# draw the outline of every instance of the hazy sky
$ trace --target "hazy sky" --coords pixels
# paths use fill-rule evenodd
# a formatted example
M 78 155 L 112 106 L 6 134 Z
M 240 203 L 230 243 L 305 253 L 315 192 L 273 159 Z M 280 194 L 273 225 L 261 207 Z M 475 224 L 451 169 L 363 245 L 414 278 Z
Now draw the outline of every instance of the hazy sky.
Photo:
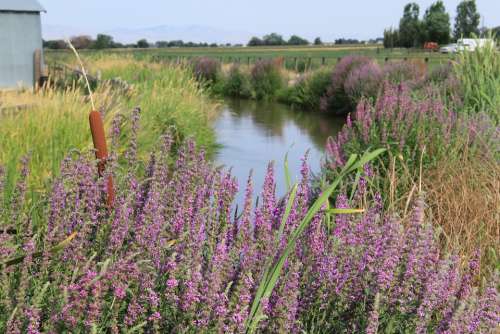
M 385 27 L 397 25 L 404 6 L 409 0 L 378 1 L 374 0 L 309 0 L 305 1 L 291 0 L 253 0 L 249 1 L 233 0 L 182 0 L 178 1 L 154 0 L 39 0 L 48 11 L 43 17 L 44 24 L 69 26 L 81 29 L 87 29 L 92 32 L 110 30 L 116 28 L 129 28 L 134 29 L 162 25 L 182 26 L 193 25 L 200 25 L 226 29 L 244 31 L 260 34 L 273 31 L 286 35 L 294 33 L 309 36 L 321 36 L 329 39 L 337 37 L 351 37 L 363 39 L 381 36 Z M 486 26 L 500 26 L 500 0 L 477 0 L 478 9 Z M 444 0 L 453 21 L 458 0 Z M 417 0 L 422 14 L 434 0 Z

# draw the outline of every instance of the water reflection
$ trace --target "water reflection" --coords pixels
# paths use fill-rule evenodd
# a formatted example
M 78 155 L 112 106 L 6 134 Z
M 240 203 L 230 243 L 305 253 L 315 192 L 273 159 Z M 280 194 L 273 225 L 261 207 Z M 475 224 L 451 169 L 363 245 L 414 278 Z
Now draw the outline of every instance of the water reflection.
M 287 151 L 292 179 L 297 180 L 300 174 L 301 157 L 309 150 L 309 164 L 313 172 L 319 172 L 325 142 L 327 137 L 336 134 L 342 127 L 343 119 L 335 118 L 324 114 L 295 111 L 284 105 L 275 103 L 269 103 L 241 100 L 232 100 L 227 101 L 215 126 L 218 140 L 221 145 L 216 158 L 218 164 L 233 168 L 233 174 L 238 178 L 240 189 L 237 202 L 242 204 L 243 190 L 250 170 L 252 169 L 255 189 L 259 192 L 262 186 L 268 162 L 275 161 L 275 170 L 277 185 L 277 192 L 280 196 L 285 193 L 286 187 L 283 164 L 285 155 Z

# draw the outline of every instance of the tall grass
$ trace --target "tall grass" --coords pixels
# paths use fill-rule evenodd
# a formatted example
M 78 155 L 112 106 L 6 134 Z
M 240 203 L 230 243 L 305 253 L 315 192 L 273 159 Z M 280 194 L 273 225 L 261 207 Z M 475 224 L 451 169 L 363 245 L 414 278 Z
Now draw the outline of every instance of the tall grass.
M 195 80 L 188 65 L 174 66 L 165 66 L 140 62 L 133 59 L 110 56 L 90 60 L 91 68 L 100 69 L 104 78 L 112 78 L 119 77 L 133 85 L 134 95 L 126 101 L 126 106 L 130 109 L 140 105 L 143 111 L 141 118 L 141 131 L 138 144 L 145 152 L 152 148 L 161 134 L 168 130 L 175 132 L 178 141 L 188 137 L 193 137 L 199 145 L 205 148 L 211 154 L 215 146 L 215 136 L 211 127 L 211 123 L 216 117 L 218 110 L 218 105 L 209 98 L 208 91 Z
M 250 81 L 252 85 L 255 98 L 259 100 L 271 100 L 275 98 L 278 91 L 282 88 L 284 84 L 280 69 L 276 63 L 272 60 L 261 60 L 256 62 L 251 71 L 250 76 Z
M 286 103 L 294 107 L 298 107 L 308 111 L 319 111 L 321 97 L 324 96 L 331 83 L 331 71 L 328 69 L 322 69 L 309 73 L 303 74 L 296 82 L 280 92 L 278 98 L 280 102 Z
M 0 164 L 6 165 L 6 172 L 8 176 L 6 187 L 11 190 L 16 178 L 16 171 L 22 156 L 30 154 L 30 170 L 29 183 L 33 186 L 33 190 L 42 190 L 48 185 L 48 181 L 57 173 L 60 167 L 60 162 L 70 149 L 88 149 L 92 146 L 88 121 L 88 114 L 91 110 L 91 106 L 87 98 L 81 94 L 80 88 L 71 87 L 63 91 L 47 88 L 34 95 L 31 91 L 13 92 L 0 93 L 3 104 L 3 109 L 0 118 L 0 126 L 2 135 L 0 137 Z M 119 111 L 122 106 L 119 95 L 117 96 L 107 87 L 102 86 L 95 93 L 98 108 L 107 111 L 105 117 L 105 126 L 109 128 L 111 120 Z M 25 107 L 20 109 L 15 107 L 20 105 Z
M 209 99 L 206 92 L 198 85 L 189 69 L 184 67 L 163 66 L 135 61 L 131 57 L 109 56 L 103 55 L 84 59 L 86 67 L 93 73 L 100 71 L 104 81 L 95 89 L 94 96 L 97 109 L 103 112 L 106 129 L 109 133 L 114 118 L 121 115 L 123 119 L 129 119 L 130 111 L 138 105 L 142 106 L 141 130 L 138 135 L 139 139 L 139 154 L 142 158 L 156 143 L 161 134 L 168 130 L 175 132 L 178 143 L 188 137 L 192 137 L 210 152 L 214 149 L 215 139 L 211 123 L 217 113 L 217 105 Z M 29 184 L 38 190 L 43 189 L 51 177 L 56 174 L 64 156 L 71 149 L 81 150 L 91 148 L 91 142 L 88 115 L 92 108 L 88 98 L 78 83 L 74 82 L 72 86 L 62 90 L 56 88 L 48 87 L 35 94 L 29 91 L 0 93 L 3 110 L 0 120 L 1 131 L 0 142 L 0 164 L 6 165 L 8 178 L 7 187 L 11 189 L 15 178 L 15 170 L 21 156 L 31 152 Z M 130 87 L 126 92 L 113 86 L 107 79 L 114 79 L 118 77 L 128 82 Z M 130 137 L 130 124 L 126 123 L 122 132 L 122 137 Z M 19 105 L 26 106 L 24 110 L 8 109 Z
M 458 158 L 441 159 L 434 169 L 425 170 L 423 174 L 423 188 L 428 197 L 429 208 L 435 223 L 443 229 L 442 241 L 446 247 L 457 250 L 461 257 L 462 261 L 466 261 L 477 252 L 481 253 L 483 275 L 487 275 L 488 271 L 500 270 L 500 255 L 498 247 L 500 240 L 500 212 L 498 208 L 500 201 L 500 165 L 495 158 L 486 156 L 480 159 L 473 155 L 465 155 Z
M 471 113 L 486 112 L 494 119 L 497 124 L 500 120 L 500 55 L 496 49 L 495 45 L 488 43 L 484 47 L 478 48 L 473 52 L 466 51 L 459 53 L 456 63 L 454 65 L 454 73 L 462 86 L 464 106 L 464 112 Z

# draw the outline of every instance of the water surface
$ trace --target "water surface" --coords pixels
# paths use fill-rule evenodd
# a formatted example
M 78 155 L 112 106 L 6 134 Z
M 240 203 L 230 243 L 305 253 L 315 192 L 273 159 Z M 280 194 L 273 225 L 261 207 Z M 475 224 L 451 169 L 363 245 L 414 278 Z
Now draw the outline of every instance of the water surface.
M 256 195 L 260 194 L 268 163 L 274 161 L 277 186 L 277 193 L 280 197 L 285 194 L 286 190 L 284 167 L 284 160 L 287 152 L 291 176 L 294 181 L 299 180 L 300 174 L 301 158 L 309 151 L 308 160 L 311 170 L 315 173 L 320 172 L 320 164 L 323 157 L 324 145 L 328 137 L 336 134 L 342 127 L 343 119 L 334 117 L 320 113 L 298 111 L 281 104 L 241 100 L 230 100 L 225 102 L 223 109 L 215 125 L 217 140 L 221 147 L 218 151 L 216 157 L 217 164 L 232 168 L 233 175 L 237 177 L 240 186 L 237 202 L 241 205 L 249 171 L 253 169 L 253 178 Z

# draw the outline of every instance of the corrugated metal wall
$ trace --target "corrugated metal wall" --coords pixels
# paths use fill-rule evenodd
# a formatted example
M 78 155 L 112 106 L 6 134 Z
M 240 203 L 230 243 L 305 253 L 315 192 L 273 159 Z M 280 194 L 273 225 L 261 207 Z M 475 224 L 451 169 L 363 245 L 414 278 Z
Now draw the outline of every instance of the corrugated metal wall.
M 37 49 L 42 49 L 41 24 L 39 13 L 5 12 L 0 12 L 0 88 L 14 88 L 19 86 L 30 87 L 34 87 L 34 51 Z

